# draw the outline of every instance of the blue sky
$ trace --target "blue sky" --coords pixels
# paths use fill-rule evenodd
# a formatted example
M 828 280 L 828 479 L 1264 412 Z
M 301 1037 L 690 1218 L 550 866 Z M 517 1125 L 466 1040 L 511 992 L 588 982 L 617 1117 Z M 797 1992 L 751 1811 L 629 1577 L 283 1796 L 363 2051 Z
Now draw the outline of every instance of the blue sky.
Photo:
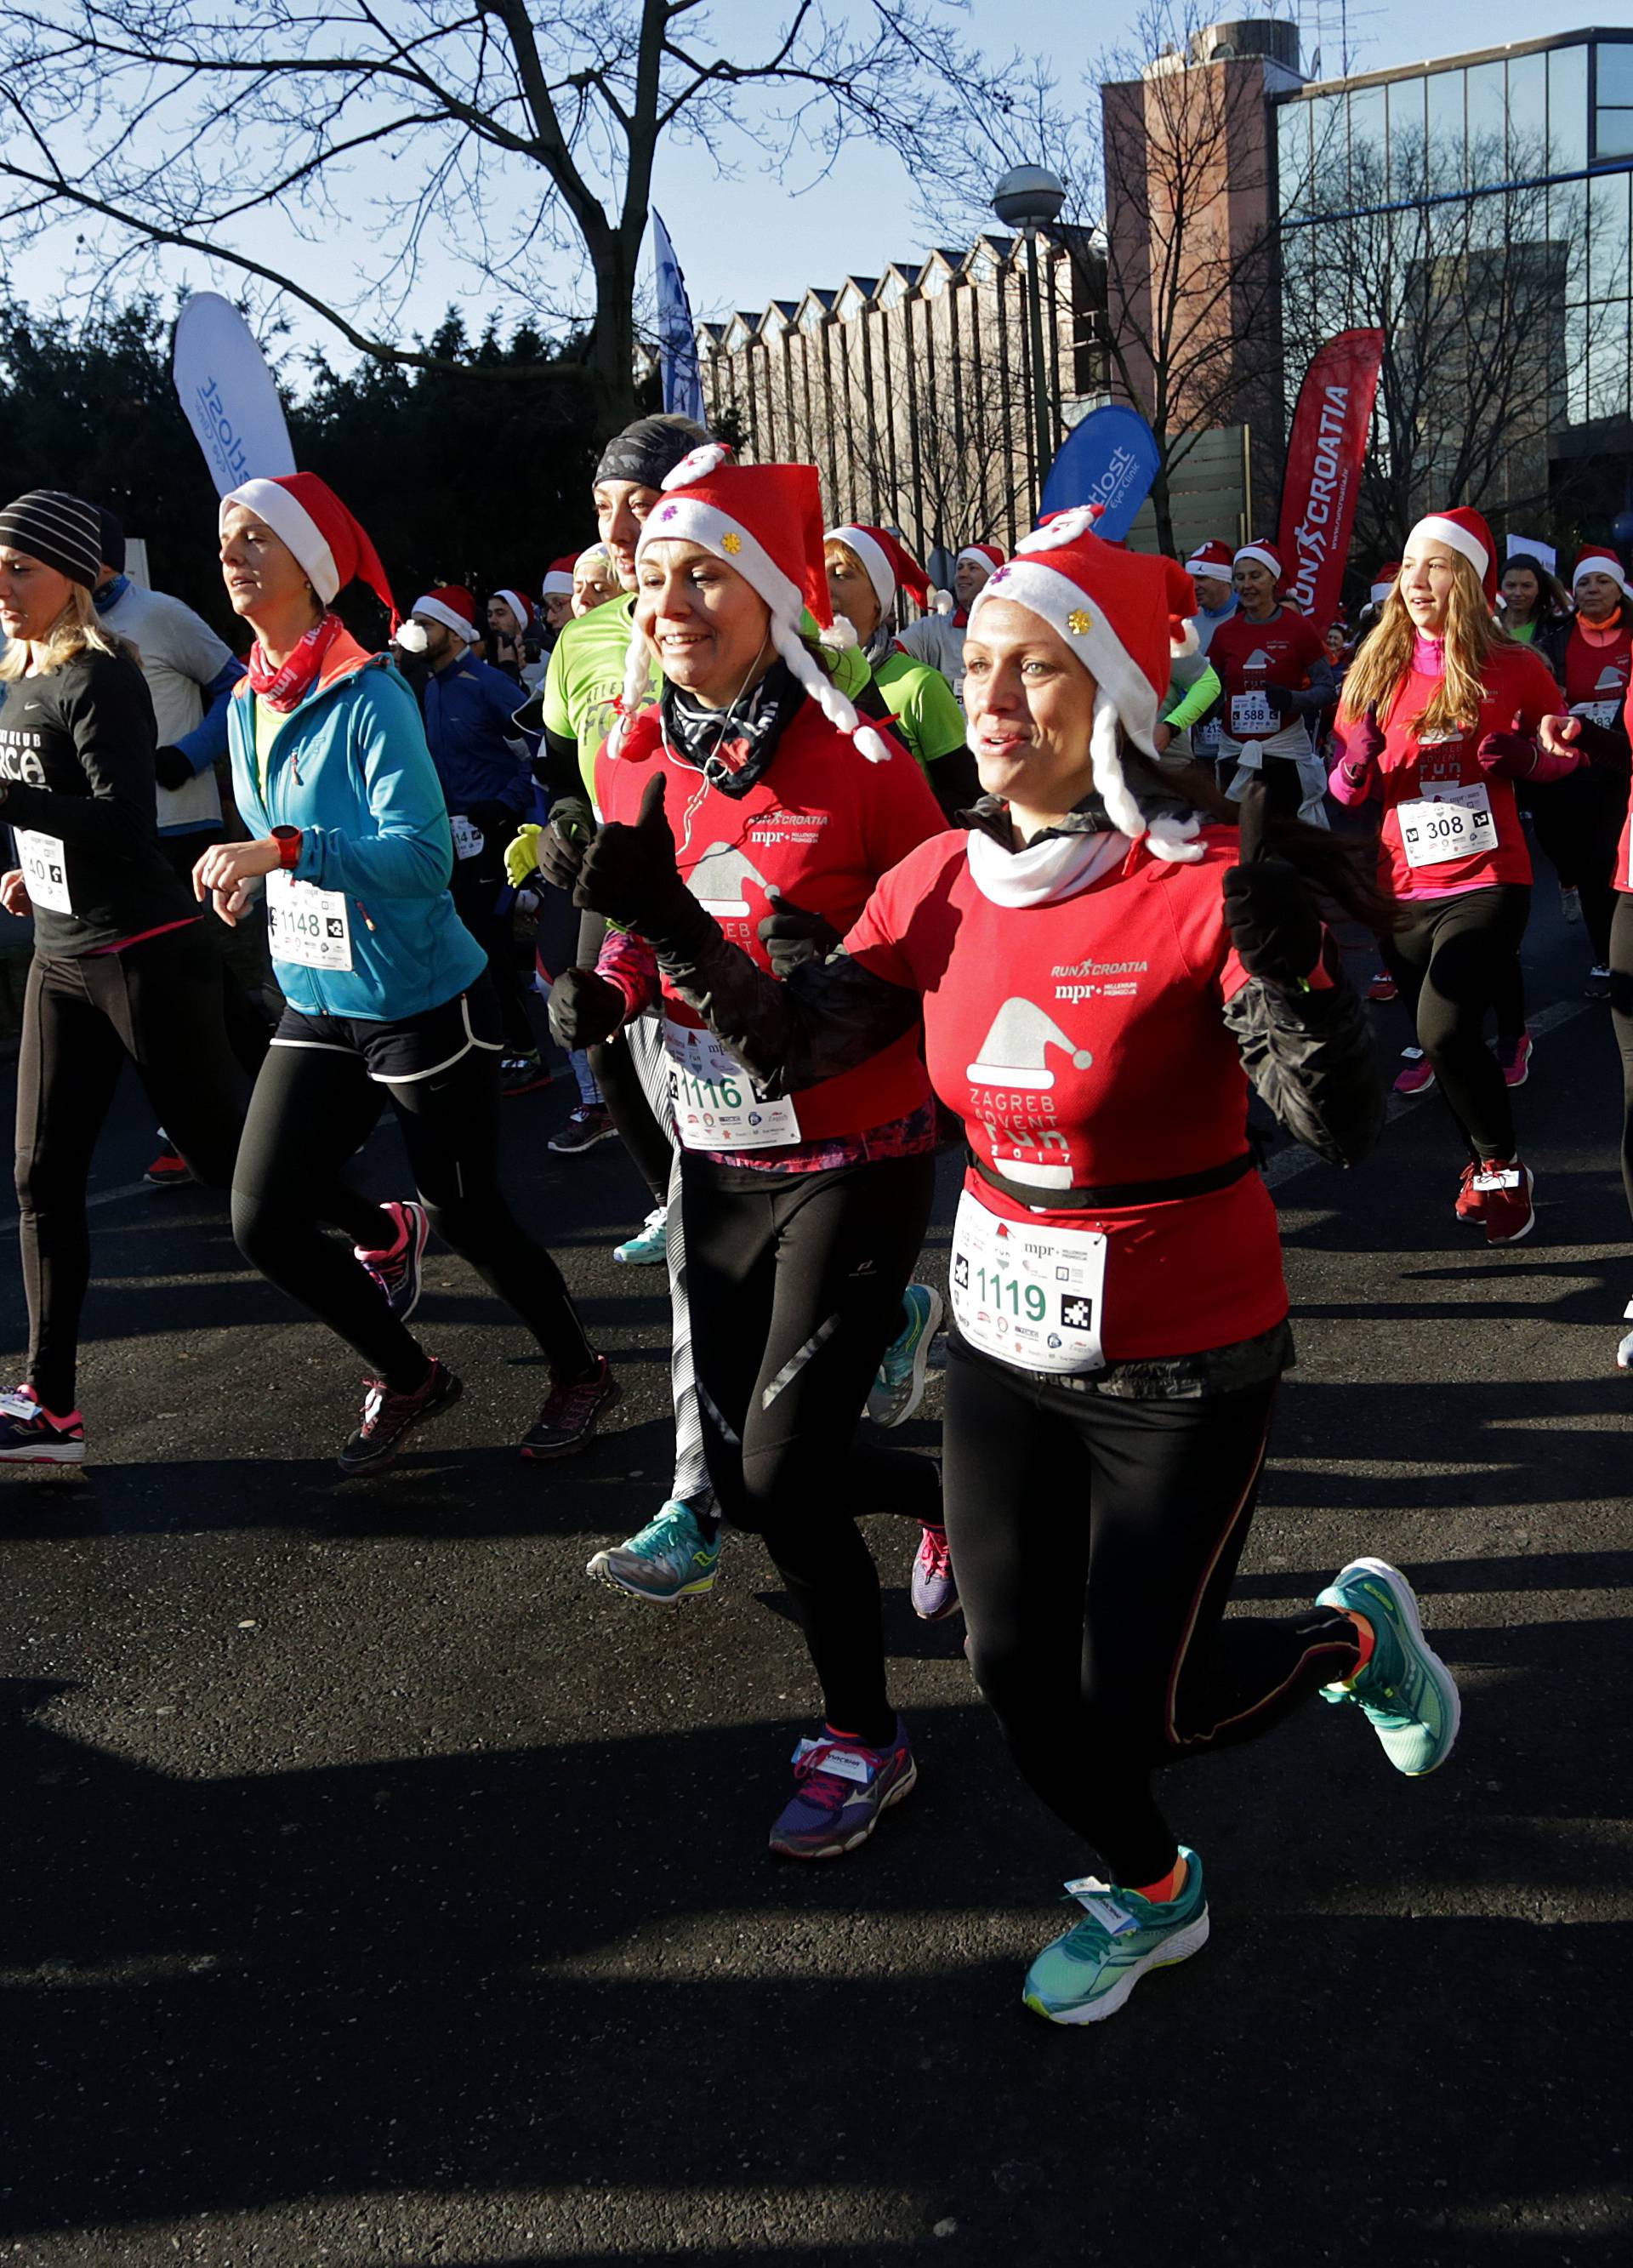
M 660 153 L 654 190 L 688 278 L 695 313 L 701 318 L 765 305 L 771 297 L 796 297 L 808 284 L 834 284 L 849 272 L 875 273 L 885 261 L 923 251 L 934 239 L 916 217 L 909 183 L 899 161 L 882 150 L 852 145 L 824 178 L 813 183 L 813 161 L 778 180 L 747 158 L 735 180 L 717 180 L 705 156 L 688 147 Z M 1633 24 L 1630 0 L 1584 0 L 1556 16 L 1543 0 L 1442 0 L 1426 11 L 1418 0 L 1352 0 L 1349 25 L 1357 69 L 1375 69 L 1529 38 L 1584 24 Z M 1063 87 L 1078 84 L 1093 59 L 1127 35 L 1139 8 L 1132 0 L 968 0 L 969 30 L 991 52 L 1048 52 Z M 429 329 L 451 300 L 462 301 L 477 328 L 492 297 L 451 252 L 428 258 L 402 327 L 408 331 Z M 1291 0 L 1286 11 L 1303 21 L 1307 58 L 1319 30 L 1325 41 L 1322 77 L 1336 75 L 1340 0 Z M 764 0 L 715 0 L 710 12 L 718 44 L 728 45 L 738 25 L 745 45 L 758 48 L 769 11 Z M 10 263 L 12 288 L 41 306 L 55 304 L 55 261 L 48 248 Z M 202 261 L 166 257 L 163 279 L 234 292 L 239 287 L 225 267 L 211 274 Z M 312 279 L 334 289 L 334 258 L 312 254 Z M 299 341 L 326 337 L 320 328 L 303 317 L 295 325 Z M 349 353 L 328 333 L 326 342 L 342 364 Z M 1241 13 L 1265 12 L 1251 0 Z

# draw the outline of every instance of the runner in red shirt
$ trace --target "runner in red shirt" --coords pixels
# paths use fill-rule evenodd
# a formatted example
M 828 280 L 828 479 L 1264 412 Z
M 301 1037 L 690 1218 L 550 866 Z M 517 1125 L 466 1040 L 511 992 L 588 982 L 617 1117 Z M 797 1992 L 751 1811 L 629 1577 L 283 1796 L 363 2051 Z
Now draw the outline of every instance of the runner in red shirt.
M 1468 1152 L 1454 1204 L 1458 1219 L 1484 1228 L 1490 1243 L 1514 1242 L 1534 1226 L 1533 1175 L 1519 1156 L 1509 1087 L 1482 1035 L 1486 1016 L 1510 984 L 1530 907 L 1531 865 L 1513 796 L 1515 780 L 1548 781 L 1576 767 L 1579 755 L 1548 756 L 1534 736 L 1558 695 L 1548 669 L 1534 652 L 1507 639 L 1494 623 L 1496 549 L 1487 524 L 1477 512 L 1462 508 L 1422 519 L 1410 534 L 1400 577 L 1348 674 L 1335 734 L 1342 751 L 1331 777 L 1334 793 L 1349 806 L 1375 799 L 1384 806 L 1379 857 L 1383 878 L 1411 917 L 1384 945 L 1385 956 L 1413 1013 L 1422 1052 L 1450 1108 Z
M 1336 683 L 1323 637 L 1313 623 L 1279 597 L 1284 574 L 1278 553 L 1267 541 L 1257 540 L 1235 553 L 1233 573 L 1239 610 L 1213 631 L 1208 656 L 1225 688 L 1219 710 L 1219 759 L 1234 766 L 1228 793 L 1238 799 L 1253 777 L 1263 777 L 1276 808 L 1296 812 L 1307 824 L 1326 827 L 1326 770 L 1314 747 L 1313 731 L 1335 696 Z
M 1571 578 L 1577 613 L 1541 626 L 1534 645 L 1564 689 L 1566 711 L 1584 722 L 1578 745 L 1589 760 L 1564 781 L 1533 792 L 1528 799 L 1537 841 L 1557 871 L 1563 893 L 1574 889 L 1593 956 L 1583 997 L 1598 1001 L 1609 998 L 1609 937 L 1615 903 L 1616 845 L 1626 812 L 1629 777 L 1629 743 L 1622 725 L 1622 710 L 1633 674 L 1633 600 L 1618 556 L 1607 547 L 1592 546 L 1579 556 Z
M 623 911 L 654 941 L 666 979 L 774 1096 L 847 1076 L 922 1033 L 936 1094 L 964 1123 L 971 1155 L 954 1235 L 945 1446 L 946 1517 L 976 1676 L 1033 1790 L 1097 1851 L 1110 1879 L 1072 1881 L 1085 1916 L 1031 1965 L 1025 1999 L 1052 2021 L 1084 2023 L 1113 2013 L 1143 1972 L 1197 1951 L 1209 1932 L 1201 1860 L 1178 1845 L 1151 1793 L 1159 1765 L 1258 1734 L 1317 1690 L 1365 1708 L 1397 1768 L 1417 1774 L 1444 1761 L 1457 1731 L 1456 1688 L 1423 1642 L 1406 1579 L 1378 1561 L 1352 1562 L 1301 1616 L 1223 1619 L 1264 1458 L 1276 1378 L 1292 1358 L 1275 1212 L 1245 1138 L 1249 1079 L 1290 1128 L 1336 1163 L 1362 1156 L 1381 1129 L 1383 1097 L 1363 1010 L 1346 983 L 1298 869 L 1374 922 L 1388 914 L 1332 835 L 1271 817 L 1262 785 L 1244 800 L 1242 837 L 1193 809 L 1231 810 L 1203 772 L 1159 773 L 1152 743 L 1176 629 L 1195 603 L 1178 566 L 1102 544 L 1072 511 L 1031 536 L 974 605 L 966 651 L 972 741 L 985 791 L 971 830 L 927 841 L 881 880 L 840 953 L 774 985 L 680 885 L 661 814 L 601 837 Z
M 1611 778 L 1627 771 L 1633 739 L 1633 683 L 1615 706 L 1614 685 L 1600 682 L 1607 666 L 1622 668 L 1626 685 L 1626 629 L 1633 607 L 1627 601 L 1627 578 L 1615 555 L 1606 553 L 1592 572 L 1614 571 L 1622 596 L 1613 609 L 1596 604 L 1589 615 L 1583 562 L 1578 561 L 1576 578 L 1582 615 L 1586 618 L 1574 666 L 1569 651 L 1565 658 L 1566 694 L 1570 711 L 1547 717 L 1541 730 L 1543 747 L 1550 755 L 1562 759 L 1582 756 Z M 1615 905 L 1609 932 L 1607 968 L 1611 1015 L 1622 1066 L 1624 1108 L 1622 1143 L 1622 1175 L 1629 1211 L 1633 1213 L 1633 806 L 1625 806 L 1613 871 Z M 1615 1357 L 1619 1370 L 1633 1371 L 1633 1329 L 1621 1338 Z M 1622 1320 L 1633 1323 L 1633 1301 L 1629 1301 Z M 1610 630 L 1619 631 L 1613 643 L 1601 642 Z
M 660 996 L 680 1142 L 689 1315 L 709 1466 L 720 1514 L 766 1541 L 805 1633 L 822 1691 L 826 1722 L 796 1750 L 794 1793 L 771 1830 L 772 1849 L 797 1857 L 835 1856 L 862 1842 L 916 1777 L 907 1731 L 887 1695 L 877 1571 L 855 1521 L 866 1512 L 904 1512 L 941 1535 L 939 1476 L 929 1458 L 854 1446 L 857 1422 L 928 1226 L 934 1178 L 935 1117 L 923 1064 L 910 1034 L 870 1061 L 772 1099 L 760 1093 L 691 1005 L 666 982 Z M 636 604 L 621 725 L 597 758 L 596 801 L 607 822 L 583 863 L 577 902 L 614 923 L 597 973 L 579 972 L 561 988 L 609 1030 L 658 998 L 656 960 L 631 936 L 617 858 L 666 792 L 686 887 L 677 879 L 673 836 L 666 872 L 688 903 L 709 908 L 762 968 L 778 964 L 802 939 L 849 928 L 882 873 L 945 823 L 922 770 L 902 747 L 861 721 L 799 639 L 801 604 L 829 619 L 818 475 L 812 466 L 739 467 L 715 446 L 678 465 L 644 525 L 636 551 Z M 642 708 L 654 653 L 665 681 L 658 705 Z M 713 1551 L 717 1521 L 695 1512 L 701 1552 Z

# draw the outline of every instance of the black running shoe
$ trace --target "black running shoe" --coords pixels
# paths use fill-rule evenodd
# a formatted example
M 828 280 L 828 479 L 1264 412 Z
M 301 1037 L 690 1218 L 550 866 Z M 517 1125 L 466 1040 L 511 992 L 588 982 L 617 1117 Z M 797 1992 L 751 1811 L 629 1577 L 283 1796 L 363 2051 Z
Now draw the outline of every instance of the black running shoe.
M 620 1390 L 604 1356 L 598 1358 L 595 1375 L 584 1382 L 554 1385 L 520 1447 L 524 1459 L 547 1460 L 569 1454 L 587 1445 L 604 1414 L 620 1399 Z
M 360 1425 L 346 1442 L 338 1460 L 342 1474 L 352 1475 L 381 1470 L 394 1462 L 408 1432 L 419 1423 L 443 1413 L 458 1401 L 462 1392 L 461 1381 L 434 1358 L 427 1379 L 416 1393 L 394 1395 L 381 1381 L 367 1380 Z

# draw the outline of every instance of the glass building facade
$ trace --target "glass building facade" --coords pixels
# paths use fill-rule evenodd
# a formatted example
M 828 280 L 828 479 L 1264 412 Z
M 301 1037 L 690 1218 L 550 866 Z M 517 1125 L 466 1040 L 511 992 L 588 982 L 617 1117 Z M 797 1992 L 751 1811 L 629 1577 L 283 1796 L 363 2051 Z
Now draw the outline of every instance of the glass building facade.
M 1579 30 L 1510 47 L 1291 91 L 1275 100 L 1276 195 L 1290 354 L 1302 322 L 1314 331 L 1367 323 L 1431 328 L 1454 306 L 1447 278 L 1457 276 L 1466 340 L 1482 337 L 1482 355 L 1519 353 L 1519 382 L 1534 393 L 1545 455 L 1558 461 L 1567 432 L 1592 426 L 1600 444 L 1624 452 L 1630 441 L 1605 429 L 1628 423 L 1633 384 L 1633 33 Z M 1539 448 L 1511 486 L 1535 495 Z M 1445 338 L 1424 335 L 1423 352 L 1446 351 Z M 1526 422 L 1505 411 L 1519 442 Z

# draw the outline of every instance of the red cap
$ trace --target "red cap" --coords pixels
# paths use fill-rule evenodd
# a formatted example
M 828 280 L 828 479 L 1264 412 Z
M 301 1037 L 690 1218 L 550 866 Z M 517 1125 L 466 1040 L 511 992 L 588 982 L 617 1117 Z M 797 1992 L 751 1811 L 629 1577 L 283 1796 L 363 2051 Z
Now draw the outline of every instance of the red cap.
M 1456 507 L 1444 513 L 1426 515 L 1414 526 L 1408 539 L 1409 550 L 1420 542 L 1441 544 L 1469 560 L 1478 572 L 1489 606 L 1495 608 L 1497 595 L 1497 548 L 1488 522 L 1481 513 L 1470 507 Z
M 922 608 L 928 603 L 930 587 L 928 577 L 896 536 L 886 528 L 861 524 L 837 526 L 826 531 L 825 542 L 842 542 L 858 557 L 877 595 L 882 614 L 889 612 L 899 589 L 905 590 Z

